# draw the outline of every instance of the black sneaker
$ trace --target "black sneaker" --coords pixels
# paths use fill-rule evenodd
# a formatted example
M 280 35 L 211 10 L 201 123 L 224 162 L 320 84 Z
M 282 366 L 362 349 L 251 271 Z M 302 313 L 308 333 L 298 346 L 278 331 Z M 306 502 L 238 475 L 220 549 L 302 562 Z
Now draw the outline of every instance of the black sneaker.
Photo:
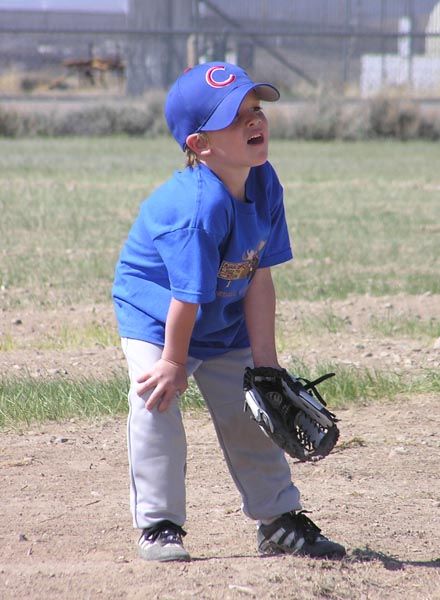
M 260 553 L 265 555 L 284 554 L 295 554 L 313 557 L 340 558 L 346 554 L 345 548 L 341 545 L 331 541 L 321 534 L 321 530 L 304 514 L 305 510 L 297 513 L 293 512 L 285 513 L 269 525 L 261 524 L 258 529 L 257 536 L 258 549 Z
M 190 554 L 183 548 L 182 537 L 187 534 L 181 527 L 169 521 L 165 520 L 149 528 L 144 529 L 142 534 L 138 542 L 139 548 L 139 556 L 145 560 L 166 562 L 167 561 L 190 561 Z

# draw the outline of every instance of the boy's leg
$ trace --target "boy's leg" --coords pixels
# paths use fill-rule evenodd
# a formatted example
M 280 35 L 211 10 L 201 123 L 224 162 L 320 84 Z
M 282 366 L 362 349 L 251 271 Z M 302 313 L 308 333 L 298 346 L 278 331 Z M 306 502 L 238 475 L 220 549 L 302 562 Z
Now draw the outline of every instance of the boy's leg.
M 186 438 L 178 402 L 173 402 L 166 412 L 148 411 L 145 407 L 145 400 L 149 394 L 140 397 L 136 390 L 138 386 L 136 379 L 147 370 L 161 357 L 162 347 L 137 340 L 122 338 L 122 347 L 128 363 L 130 382 L 127 433 L 130 476 L 130 502 L 134 527 L 142 529 L 151 527 L 163 521 L 169 521 L 179 526 L 183 525 L 186 517 L 185 500 Z
M 231 474 L 243 500 L 243 511 L 248 517 L 258 520 L 270 519 L 287 512 L 301 509 L 299 490 L 292 484 L 290 469 L 283 451 L 274 444 L 251 419 L 248 413 L 244 413 L 243 373 L 246 366 L 252 366 L 250 349 L 239 349 L 203 362 L 194 373 L 194 377 L 211 413 L 216 432 Z
M 203 363 L 194 374 L 211 412 L 219 440 L 232 476 L 242 496 L 244 513 L 250 517 L 260 521 L 257 536 L 258 551 L 262 554 L 302 554 L 307 556 L 340 558 L 345 555 L 345 548 L 322 535 L 320 530 L 301 510 L 299 490 L 291 482 L 290 470 L 283 451 L 268 438 L 243 410 L 244 400 L 242 386 L 244 366 L 252 366 L 250 352 L 239 350 Z

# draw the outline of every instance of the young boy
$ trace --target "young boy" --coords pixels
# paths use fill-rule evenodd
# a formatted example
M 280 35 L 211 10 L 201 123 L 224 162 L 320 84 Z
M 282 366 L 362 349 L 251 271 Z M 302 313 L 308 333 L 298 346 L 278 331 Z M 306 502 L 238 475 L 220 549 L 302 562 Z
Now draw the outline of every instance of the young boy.
M 116 269 L 113 295 L 122 343 L 130 374 L 128 441 L 131 487 L 130 496 L 134 527 L 140 529 L 139 554 L 148 561 L 190 560 L 182 542 L 185 507 L 186 442 L 179 405 L 179 396 L 187 389 L 189 375 L 193 376 L 208 407 L 229 471 L 240 493 L 244 514 L 258 522 L 257 543 L 261 554 L 298 553 L 316 557 L 344 556 L 345 548 L 320 534 L 320 529 L 301 512 L 300 493 L 291 480 L 291 473 L 283 451 L 273 444 L 243 410 L 243 374 L 246 366 L 279 367 L 275 342 L 275 295 L 270 268 L 292 258 L 284 212 L 282 189 L 272 166 L 267 162 L 269 134 L 267 121 L 259 101 L 277 101 L 279 90 L 267 83 L 254 83 L 240 67 L 226 63 L 205 63 L 186 71 L 173 85 L 166 100 L 165 115 L 172 135 L 187 154 L 187 168 L 176 173 L 144 202 L 123 248 Z

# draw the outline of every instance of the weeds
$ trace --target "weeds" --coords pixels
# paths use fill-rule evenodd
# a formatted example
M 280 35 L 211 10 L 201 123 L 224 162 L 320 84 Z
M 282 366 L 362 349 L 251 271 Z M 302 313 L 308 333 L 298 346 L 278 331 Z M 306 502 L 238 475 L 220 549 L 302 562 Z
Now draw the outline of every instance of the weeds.
M 335 333 L 340 332 L 346 329 L 348 325 L 347 320 L 337 315 L 331 311 L 327 311 L 321 315 L 319 315 L 304 317 L 296 324 L 295 329 L 307 334 L 314 334 L 324 332 Z
M 33 422 L 62 421 L 72 418 L 93 418 L 101 416 L 108 416 L 125 415 L 128 410 L 127 396 L 129 384 L 125 374 L 115 373 L 113 377 L 109 377 L 102 381 L 95 378 L 79 378 L 72 380 L 68 379 L 7 376 L 0 379 L 0 427 L 13 427 L 19 424 L 24 424 L 28 425 Z M 194 382 L 190 381 L 189 387 L 182 398 L 181 405 L 183 410 L 204 408 L 204 402 Z
M 7 377 L 0 380 L 0 426 L 13 426 L 20 423 L 24 423 L 28 425 L 32 422 L 60 421 L 75 417 L 88 418 L 104 415 L 111 415 L 122 414 L 126 412 L 128 383 L 124 376 L 118 374 L 103 381 L 92 379 L 65 380 L 61 379 L 37 379 L 29 377 Z
M 327 373 L 334 372 L 336 376 L 327 380 L 321 384 L 319 390 L 330 406 L 337 407 L 345 406 L 353 402 L 374 401 L 384 399 L 392 399 L 399 395 L 423 393 L 435 393 L 439 390 L 440 380 L 440 374 L 433 370 L 427 370 L 422 374 L 406 379 L 401 373 L 385 372 L 374 369 L 361 369 L 354 367 L 328 363 L 322 363 L 313 368 L 313 373 L 303 362 L 295 361 L 290 365 L 289 370 L 293 373 L 311 380 L 315 379 Z
M 6 333 L 0 333 L 0 352 L 7 352 L 12 350 L 15 349 L 15 343 L 12 336 L 10 334 Z
M 100 416 L 126 415 L 128 407 L 127 403 L 128 381 L 125 376 L 117 373 L 104 381 L 88 378 L 80 378 L 75 380 L 59 379 L 42 379 L 29 377 L 5 377 L 0 380 L 0 427 L 14 427 L 20 424 L 28 425 L 33 422 L 62 421 L 72 418 L 92 418 Z M 346 406 L 354 402 L 376 401 L 384 398 L 392 399 L 399 395 L 422 393 L 438 393 L 440 389 L 440 374 L 430 370 L 406 382 L 400 374 L 386 373 L 375 370 L 364 370 L 333 364 L 323 364 L 315 366 L 312 374 L 305 364 L 296 362 L 290 366 L 290 371 L 310 379 L 314 379 L 328 372 L 335 372 L 336 376 L 324 382 L 319 389 L 331 409 Z M 193 380 L 190 380 L 190 384 L 181 401 L 183 411 L 204 409 L 205 404 Z
M 354 107 L 345 105 L 343 100 L 324 90 L 319 96 L 301 107 L 288 110 L 284 107 L 273 106 L 269 108 L 272 137 L 280 139 L 331 140 L 358 140 L 382 137 L 404 140 L 423 139 L 436 140 L 440 138 L 440 116 L 438 112 L 422 113 L 415 103 L 400 100 L 392 96 L 382 95 Z M 116 105 L 106 104 L 50 114 L 40 112 L 22 113 L 7 109 L 0 109 L 0 136 L 10 137 L 57 136 L 106 136 L 118 134 L 133 136 L 155 136 L 168 132 L 163 115 L 163 94 L 153 93 L 146 97 L 143 105 L 120 104 Z
M 42 335 L 39 339 L 38 344 L 34 347 L 46 350 L 55 349 L 59 350 L 75 348 L 85 348 L 93 346 L 110 347 L 119 345 L 119 337 L 114 326 L 107 326 L 96 322 L 92 322 L 83 326 L 76 327 L 63 324 L 58 333 L 49 335 Z
M 141 107 L 128 105 L 116 106 L 107 104 L 50 114 L 39 111 L 22 113 L 14 110 L 0 108 L 0 136 L 13 138 L 42 136 L 47 137 L 74 136 L 105 136 L 125 134 L 131 136 L 156 136 L 167 132 L 162 109 L 163 98 L 155 94 Z
M 414 338 L 422 337 L 426 337 L 434 339 L 440 337 L 440 323 L 435 317 L 428 320 L 424 320 L 419 317 L 407 316 L 403 316 L 380 318 L 372 316 L 369 323 L 370 328 L 375 332 L 388 337 L 401 336 L 406 336 Z

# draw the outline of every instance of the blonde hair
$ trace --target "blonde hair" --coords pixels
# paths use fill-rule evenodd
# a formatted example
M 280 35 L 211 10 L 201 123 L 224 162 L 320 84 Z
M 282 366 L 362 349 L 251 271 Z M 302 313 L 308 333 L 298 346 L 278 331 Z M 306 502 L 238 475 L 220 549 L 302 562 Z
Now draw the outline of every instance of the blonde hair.
M 192 168 L 200 164 L 201 162 L 200 158 L 198 154 L 188 147 L 186 147 L 186 162 L 185 166 L 188 167 Z M 208 141 L 208 137 L 207 133 L 203 132 L 196 134 L 201 138 L 207 141 Z
M 200 161 L 197 154 L 192 150 L 190 148 L 186 148 L 186 155 L 185 166 L 188 167 L 192 168 L 200 164 Z

